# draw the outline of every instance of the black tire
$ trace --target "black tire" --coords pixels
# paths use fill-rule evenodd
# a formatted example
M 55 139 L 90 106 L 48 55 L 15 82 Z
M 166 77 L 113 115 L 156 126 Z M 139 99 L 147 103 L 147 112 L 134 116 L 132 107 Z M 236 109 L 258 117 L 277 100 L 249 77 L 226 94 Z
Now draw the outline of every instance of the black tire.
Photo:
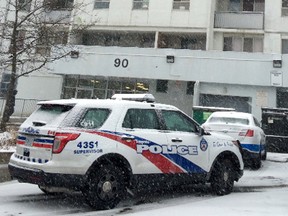
M 260 152 L 259 157 L 251 159 L 251 167 L 253 170 L 257 170 L 260 169 L 262 164 L 261 159 L 261 154 Z
M 263 155 L 261 157 L 262 160 L 266 160 L 267 158 L 267 151 L 265 147 L 264 151 L 265 151 Z
M 82 191 L 88 204 L 93 208 L 99 210 L 113 209 L 121 200 L 123 198 L 125 186 L 124 183 L 124 177 L 120 169 L 114 166 L 110 165 L 101 165 L 100 167 L 89 175 L 86 188 Z
M 214 167 L 211 177 L 211 187 L 213 192 L 219 196 L 226 195 L 232 192 L 234 184 L 235 177 L 235 173 L 233 164 L 232 164 L 231 160 L 225 159 L 223 160 L 217 161 Z

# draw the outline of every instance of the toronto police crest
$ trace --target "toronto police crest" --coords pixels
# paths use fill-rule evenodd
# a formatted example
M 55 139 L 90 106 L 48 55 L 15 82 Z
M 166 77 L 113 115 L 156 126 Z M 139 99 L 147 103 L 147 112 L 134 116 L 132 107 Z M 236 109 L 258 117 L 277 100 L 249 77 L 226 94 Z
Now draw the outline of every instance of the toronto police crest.
M 207 142 L 203 137 L 200 142 L 200 148 L 202 151 L 206 151 L 208 147 L 208 143 Z

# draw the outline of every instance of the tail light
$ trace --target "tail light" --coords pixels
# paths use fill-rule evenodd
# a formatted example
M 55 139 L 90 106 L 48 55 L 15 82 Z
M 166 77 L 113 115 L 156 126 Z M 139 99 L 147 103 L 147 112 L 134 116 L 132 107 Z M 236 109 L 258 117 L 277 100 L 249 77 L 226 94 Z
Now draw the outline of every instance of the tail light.
M 247 130 L 242 130 L 239 134 L 239 136 L 253 137 L 254 135 L 254 130 L 249 129 Z
M 71 141 L 76 140 L 79 136 L 81 134 L 75 133 L 56 133 L 55 135 L 53 147 L 53 153 L 57 154 L 61 153 L 64 148 L 69 141 Z

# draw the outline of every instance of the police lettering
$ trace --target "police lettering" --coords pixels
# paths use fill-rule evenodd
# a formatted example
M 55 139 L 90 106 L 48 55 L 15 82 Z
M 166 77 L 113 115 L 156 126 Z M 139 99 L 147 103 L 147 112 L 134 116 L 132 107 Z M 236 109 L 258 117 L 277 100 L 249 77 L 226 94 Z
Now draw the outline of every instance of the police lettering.
M 39 129 L 35 129 L 31 127 L 27 127 L 29 128 L 25 128 L 24 127 L 23 132 L 33 134 L 39 134 L 40 130 L 39 132 Z
M 192 146 L 178 145 L 180 146 L 174 145 L 169 146 L 165 145 L 148 145 L 138 144 L 137 147 L 137 152 L 138 154 L 142 154 L 145 151 L 149 151 L 154 154 L 170 154 L 189 155 L 198 155 L 198 150 L 197 146 Z

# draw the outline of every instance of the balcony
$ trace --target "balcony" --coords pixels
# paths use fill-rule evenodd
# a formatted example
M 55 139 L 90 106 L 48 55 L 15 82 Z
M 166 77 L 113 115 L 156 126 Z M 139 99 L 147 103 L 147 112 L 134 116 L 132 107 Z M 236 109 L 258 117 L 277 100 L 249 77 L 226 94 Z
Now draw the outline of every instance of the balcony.
M 214 28 L 219 28 L 236 29 L 263 30 L 264 28 L 264 13 L 262 12 L 248 12 L 244 11 L 238 12 L 240 11 L 234 12 L 215 12 Z
M 71 20 L 71 10 L 50 10 L 52 11 L 47 11 L 43 14 L 42 21 L 48 23 L 53 23 L 62 24 L 69 23 Z

